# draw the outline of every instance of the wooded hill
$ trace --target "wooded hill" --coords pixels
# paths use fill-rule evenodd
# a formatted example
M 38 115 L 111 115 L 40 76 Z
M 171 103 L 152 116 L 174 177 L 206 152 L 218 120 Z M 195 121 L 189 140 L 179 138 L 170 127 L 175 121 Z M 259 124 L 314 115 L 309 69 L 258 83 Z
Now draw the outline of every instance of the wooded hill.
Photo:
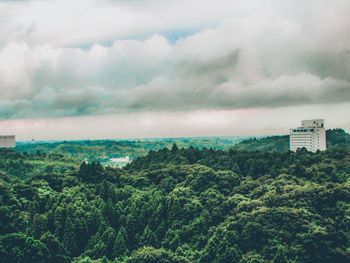
M 269 151 L 275 151 L 279 152 L 284 151 L 289 151 L 289 135 L 283 135 L 281 136 L 272 136 L 260 138 L 256 138 L 245 140 L 238 144 L 233 146 L 234 149 L 239 150 L 256 151 L 254 150 Z M 342 129 L 332 129 L 326 131 L 326 135 L 327 145 L 328 148 L 336 146 L 346 147 L 350 147 L 350 135 Z
M 295 153 L 287 151 L 248 151 L 233 149 L 228 151 L 208 149 L 180 148 L 175 144 L 169 149 L 150 151 L 148 155 L 137 159 L 123 169 L 103 168 L 98 162 L 78 164 L 74 158 L 63 155 L 36 153 L 31 154 L 17 153 L 12 150 L 0 150 L 0 259 L 4 262 L 84 262 L 167 263 L 194 262 L 203 263 L 250 262 L 350 262 L 350 218 L 350 148 L 341 145 L 345 142 L 334 135 L 333 146 L 324 152 L 312 153 L 302 150 Z

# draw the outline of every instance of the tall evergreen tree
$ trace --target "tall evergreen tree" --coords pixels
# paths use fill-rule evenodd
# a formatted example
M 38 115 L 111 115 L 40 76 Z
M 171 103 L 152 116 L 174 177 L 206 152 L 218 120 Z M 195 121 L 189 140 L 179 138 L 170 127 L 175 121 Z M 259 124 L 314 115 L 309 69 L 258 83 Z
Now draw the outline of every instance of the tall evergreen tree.
M 76 234 L 74 225 L 73 220 L 72 218 L 68 216 L 66 220 L 65 226 L 64 230 L 63 243 L 65 247 L 70 253 L 71 257 L 78 256 L 78 247 Z
M 129 252 L 126 244 L 124 234 L 123 236 L 123 231 L 119 231 L 117 235 L 116 239 L 113 246 L 113 256 L 116 257 L 120 257 L 125 255 Z
M 143 233 L 140 238 L 140 246 L 148 246 L 157 247 L 159 245 L 157 239 L 157 238 L 155 234 L 149 227 L 150 226 L 146 226 Z

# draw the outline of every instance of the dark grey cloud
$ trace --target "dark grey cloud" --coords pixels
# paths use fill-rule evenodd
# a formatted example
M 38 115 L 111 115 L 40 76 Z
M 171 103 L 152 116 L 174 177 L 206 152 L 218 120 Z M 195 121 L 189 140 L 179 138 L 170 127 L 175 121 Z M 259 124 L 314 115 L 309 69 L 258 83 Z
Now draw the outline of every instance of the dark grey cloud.
M 70 47 L 66 45 L 54 45 L 51 38 L 59 43 L 80 43 L 81 39 L 98 39 L 102 36 L 85 34 L 80 38 L 74 38 L 71 31 L 67 30 L 67 36 L 57 36 L 45 31 L 45 26 L 36 21 L 32 23 L 23 22 L 18 28 L 18 33 L 9 35 L 10 41 L 5 42 L 6 28 L 13 28 L 11 12 L 7 13 L 5 30 L 0 29 L 0 81 L 0 119 L 75 116 L 154 111 L 184 111 L 188 110 L 270 108 L 304 105 L 326 105 L 350 102 L 350 34 L 346 25 L 350 24 L 350 18 L 345 10 L 350 10 L 350 2 L 340 0 L 331 2 L 311 0 L 307 5 L 300 0 L 287 5 L 306 8 L 302 14 L 297 13 L 295 8 L 288 11 L 275 1 L 271 1 L 272 8 L 265 9 L 256 2 L 255 8 L 242 2 L 240 8 L 250 12 L 238 15 L 233 10 L 231 16 L 226 16 L 217 25 L 203 28 L 197 32 L 183 37 L 173 43 L 162 36 L 155 34 L 143 40 L 117 40 L 107 46 L 96 44 L 88 48 Z M 127 21 L 132 21 L 139 12 L 145 14 L 144 6 L 135 1 L 132 6 L 123 5 L 130 13 L 125 16 Z M 168 21 L 170 29 L 183 25 L 178 21 L 172 23 Z M 107 40 L 113 35 L 113 30 L 108 29 L 105 33 Z M 147 32 L 157 31 L 151 22 Z M 159 1 L 149 1 L 154 5 L 163 6 Z M 111 1 L 104 2 L 118 10 Z M 212 5 L 203 1 L 207 8 Z M 91 31 L 99 31 L 99 26 Z M 89 1 L 94 7 L 95 1 Z M 100 25 L 106 25 L 104 19 Z

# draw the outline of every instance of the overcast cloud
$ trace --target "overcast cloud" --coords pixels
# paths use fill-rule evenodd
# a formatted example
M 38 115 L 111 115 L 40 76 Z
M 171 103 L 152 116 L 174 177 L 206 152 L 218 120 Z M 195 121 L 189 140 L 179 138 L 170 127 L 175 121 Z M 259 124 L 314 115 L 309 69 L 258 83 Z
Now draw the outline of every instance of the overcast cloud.
M 53 118 L 80 118 L 81 122 L 94 120 L 119 119 L 126 125 L 127 120 L 140 122 L 142 118 L 155 118 L 161 114 L 178 120 L 180 116 L 191 116 L 204 122 L 203 116 L 214 116 L 226 111 L 226 116 L 234 116 L 236 121 L 244 118 L 244 112 L 264 112 L 271 116 L 298 107 L 299 118 L 310 117 L 323 117 L 316 114 L 332 107 L 334 123 L 349 129 L 345 112 L 349 109 L 350 95 L 350 2 L 346 0 L 247 1 L 151 0 L 135 0 L 131 1 L 113 0 L 44 1 L 38 0 L 0 1 L 0 126 L 0 132 L 8 129 L 5 125 L 10 120 L 49 120 Z M 171 128 L 170 122 L 163 121 L 153 125 L 151 129 Z M 274 132 L 278 131 L 278 126 L 266 128 L 262 122 L 259 129 Z M 300 114 L 311 106 L 319 109 L 310 114 Z M 185 125 L 191 135 L 200 134 Z M 211 125 L 218 125 L 213 117 Z M 246 129 L 254 129 L 248 125 Z M 216 133 L 210 129 L 210 134 Z

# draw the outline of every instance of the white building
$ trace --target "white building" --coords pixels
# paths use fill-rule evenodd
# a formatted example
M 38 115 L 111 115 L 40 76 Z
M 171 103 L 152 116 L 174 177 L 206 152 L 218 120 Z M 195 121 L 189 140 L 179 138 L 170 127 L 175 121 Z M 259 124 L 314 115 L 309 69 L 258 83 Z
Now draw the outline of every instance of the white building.
M 305 147 L 308 151 L 315 152 L 318 150 L 326 150 L 326 131 L 324 125 L 324 119 L 316 119 L 312 120 L 302 120 L 302 126 L 294 129 L 290 129 L 290 151 L 296 151 L 297 149 Z
M 110 158 L 110 161 L 114 162 L 129 163 L 130 161 L 130 157 L 128 156 L 124 156 L 126 157 L 114 158 Z
M 16 142 L 15 135 L 0 135 L 0 148 L 7 148 L 14 147 L 16 146 Z

